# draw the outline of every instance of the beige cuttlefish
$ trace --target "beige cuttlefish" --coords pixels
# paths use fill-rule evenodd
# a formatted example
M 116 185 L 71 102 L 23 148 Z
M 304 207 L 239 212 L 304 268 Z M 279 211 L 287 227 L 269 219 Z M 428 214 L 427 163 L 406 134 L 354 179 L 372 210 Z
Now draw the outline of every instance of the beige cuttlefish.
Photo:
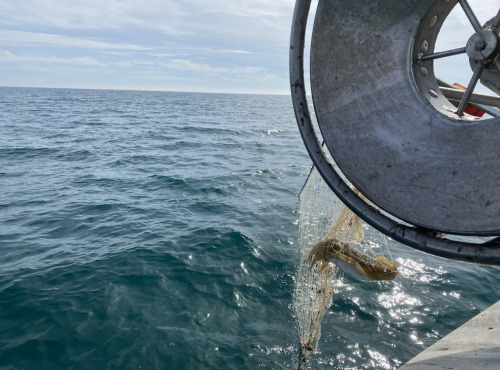
M 387 257 L 381 256 L 373 258 L 363 253 L 352 247 L 347 243 L 332 239 L 327 239 L 319 242 L 311 249 L 309 256 L 310 267 L 312 268 L 317 261 L 320 265 L 317 267 L 321 270 L 327 267 L 329 261 L 335 262 L 343 271 L 351 274 L 361 276 L 373 280 L 393 280 L 398 273 L 396 261 L 389 261 Z

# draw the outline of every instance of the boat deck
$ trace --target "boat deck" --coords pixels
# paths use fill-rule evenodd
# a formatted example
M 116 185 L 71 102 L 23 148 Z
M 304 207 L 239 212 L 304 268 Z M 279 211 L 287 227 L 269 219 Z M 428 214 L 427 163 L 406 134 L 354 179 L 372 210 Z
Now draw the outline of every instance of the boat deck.
M 422 352 L 400 368 L 400 370 L 433 369 L 451 369 L 455 370 L 464 369 L 500 369 L 500 301 L 499 301 L 433 345 Z

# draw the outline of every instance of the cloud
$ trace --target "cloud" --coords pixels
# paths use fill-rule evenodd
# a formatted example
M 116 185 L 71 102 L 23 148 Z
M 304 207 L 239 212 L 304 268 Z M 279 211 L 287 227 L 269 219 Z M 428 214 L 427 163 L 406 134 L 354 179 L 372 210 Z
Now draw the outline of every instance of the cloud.
M 106 67 L 106 65 L 101 63 L 94 59 L 88 56 L 82 57 L 64 58 L 52 56 L 48 57 L 36 56 L 22 56 L 16 55 L 6 50 L 0 50 L 0 62 L 9 63 L 23 63 L 28 64 L 39 63 L 62 64 L 88 66 Z
M 19 67 L 21 71 L 38 72 L 45 74 L 54 72 L 52 68 L 44 67 L 36 65 L 24 65 Z
M 133 66 L 133 63 L 130 61 L 120 61 L 118 62 L 111 62 L 110 65 L 111 65 L 123 68 L 129 68 Z
M 161 66 L 167 69 L 189 72 L 201 73 L 220 74 L 251 74 L 260 72 L 263 69 L 259 67 L 215 67 L 208 64 L 200 64 L 189 60 L 181 59 L 174 59 L 167 62 L 160 63 Z
M 283 75 L 282 70 L 287 68 L 288 43 L 294 0 L 275 0 L 271 2 L 263 0 L 181 0 L 49 0 L 26 0 L 0 1 L 0 62 L 5 63 L 0 70 L 0 80 L 18 85 L 26 79 L 22 69 L 31 71 L 29 83 L 59 86 L 120 86 L 131 88 L 177 89 L 186 91 L 211 90 L 230 92 L 234 84 L 234 91 L 278 89 L 288 84 L 277 77 Z M 50 68 L 51 73 L 42 73 L 44 68 Z M 149 76 L 158 75 L 158 80 Z
M 18 31 L 0 30 L 0 45 L 7 46 L 34 46 L 39 45 L 43 46 L 71 48 L 81 48 L 103 50 L 119 50 L 142 51 L 154 50 L 150 47 L 146 47 L 138 45 L 130 44 L 106 42 L 92 39 L 78 38 L 55 34 L 41 33 Z
M 294 0 L 275 0 L 271 2 L 264 0 L 241 0 L 237 2 L 230 0 L 218 0 L 220 1 L 213 2 L 207 11 L 210 13 L 224 13 L 244 17 L 258 17 L 281 18 L 290 18 L 290 14 L 289 10 L 293 8 Z
M 192 54 L 186 53 L 146 53 L 151 56 L 163 58 L 170 57 L 186 56 L 190 56 Z
M 216 52 L 224 53 L 241 54 L 251 54 L 251 52 L 242 50 L 216 50 Z
M 220 49 L 239 49 L 236 44 L 253 44 L 265 48 L 264 44 L 258 40 L 273 40 L 287 44 L 289 35 L 290 21 L 293 10 L 294 0 L 275 0 L 271 2 L 260 0 L 215 0 L 208 2 L 204 0 L 185 0 L 181 2 L 174 0 L 85 0 L 52 0 L 48 1 L 32 0 L 0 1 L 0 27 L 26 31 L 26 24 L 37 30 L 48 28 L 66 34 L 71 30 L 91 31 L 95 34 L 104 30 L 111 37 L 126 37 L 134 42 L 147 40 L 153 43 L 172 41 L 193 45 L 219 45 Z M 221 39 L 225 45 L 220 47 Z M 234 43 L 229 47 L 230 42 Z
M 152 66 L 156 63 L 150 62 L 152 61 L 138 60 L 124 60 L 126 61 L 111 62 L 108 64 L 115 66 L 123 68 L 130 68 L 136 66 L 143 65 Z
M 224 16 L 290 18 L 290 10 L 293 9 L 294 0 L 275 0 L 271 2 L 264 0 L 215 0 L 208 2 L 204 0 L 185 0 L 181 2 L 174 0 L 88 0 L 82 1 L 52 0 L 48 1 L 32 0 L 1 1 L 0 6 L 0 17 L 5 19 L 3 23 L 18 23 L 44 25 L 65 29 L 122 29 L 132 26 L 139 26 L 147 28 L 162 28 L 164 32 L 175 35 L 192 33 L 190 29 L 193 24 L 200 23 L 214 27 L 220 27 L 224 25 L 215 22 Z

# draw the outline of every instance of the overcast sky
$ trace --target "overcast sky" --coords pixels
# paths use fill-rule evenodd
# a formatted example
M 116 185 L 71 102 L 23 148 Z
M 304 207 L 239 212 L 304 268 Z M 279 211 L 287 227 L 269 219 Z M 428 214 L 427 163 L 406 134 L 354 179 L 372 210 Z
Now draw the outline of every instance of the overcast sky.
M 75 87 L 190 91 L 288 93 L 288 47 L 294 0 L 44 0 L 0 0 L 0 85 L 20 86 Z
M 180 91 L 234 92 L 253 93 L 289 93 L 288 70 L 288 47 L 294 0 L 71 0 L 0 0 L 0 86 L 25 86 L 161 90 Z M 499 0 L 470 0 L 482 24 L 492 17 L 490 4 L 498 6 Z M 454 27 L 468 37 L 473 32 L 467 29 L 467 19 L 461 13 Z M 464 42 L 461 37 L 457 37 L 459 44 Z M 457 35 L 452 31 L 451 39 Z

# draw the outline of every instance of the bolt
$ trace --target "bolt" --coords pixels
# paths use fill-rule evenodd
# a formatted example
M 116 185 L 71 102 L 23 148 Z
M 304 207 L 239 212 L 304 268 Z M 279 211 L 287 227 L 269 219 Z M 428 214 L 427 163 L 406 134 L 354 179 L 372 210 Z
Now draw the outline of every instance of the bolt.
M 429 93 L 432 97 L 437 98 L 438 96 L 437 92 L 435 90 L 429 89 L 429 91 L 428 89 Z
M 437 23 L 438 17 L 439 16 L 435 15 L 430 19 L 429 26 L 430 28 L 435 27 L 433 26 Z
M 425 52 L 428 50 L 428 44 L 427 40 L 425 40 L 422 42 L 421 49 L 424 53 Z
M 486 43 L 482 40 L 477 40 L 474 45 L 476 50 L 482 50 L 486 47 Z
M 422 67 L 421 67 L 420 71 L 423 76 L 427 76 L 428 74 L 428 72 L 426 68 Z

